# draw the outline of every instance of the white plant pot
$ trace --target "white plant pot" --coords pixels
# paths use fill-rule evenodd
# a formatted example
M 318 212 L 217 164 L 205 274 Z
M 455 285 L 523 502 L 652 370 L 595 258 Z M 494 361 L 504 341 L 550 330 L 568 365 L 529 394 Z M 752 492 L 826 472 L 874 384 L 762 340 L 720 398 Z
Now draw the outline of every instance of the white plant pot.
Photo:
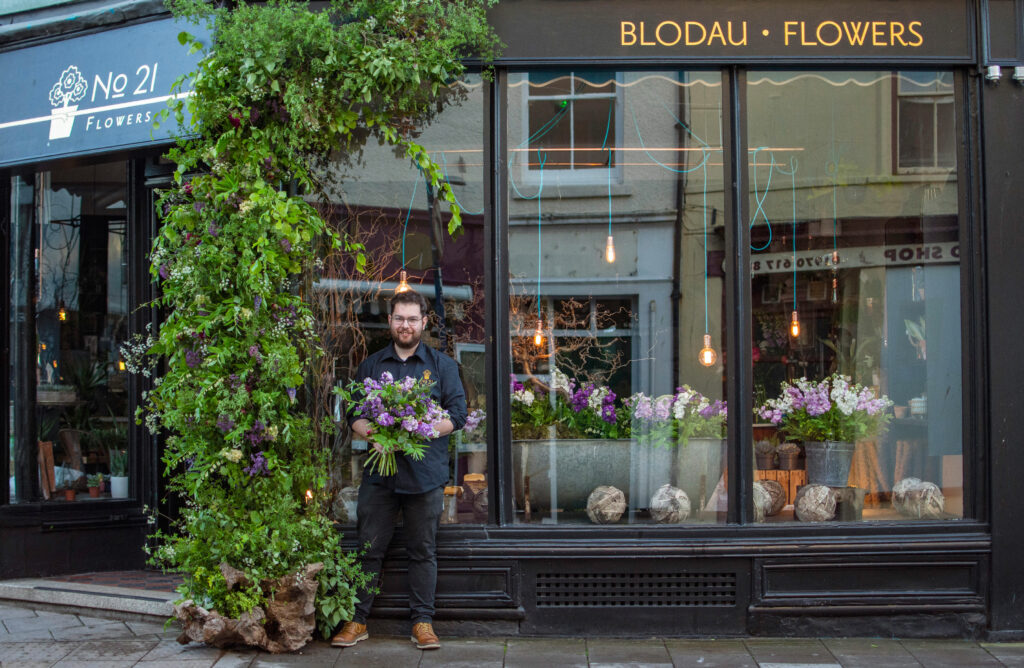
M 51 120 L 49 138 L 50 140 L 65 138 L 69 137 L 72 131 L 78 105 L 70 105 L 51 110 Z
M 110 490 L 112 498 L 127 498 L 129 487 L 128 483 L 129 479 L 127 476 L 112 476 L 109 478 L 110 482 Z

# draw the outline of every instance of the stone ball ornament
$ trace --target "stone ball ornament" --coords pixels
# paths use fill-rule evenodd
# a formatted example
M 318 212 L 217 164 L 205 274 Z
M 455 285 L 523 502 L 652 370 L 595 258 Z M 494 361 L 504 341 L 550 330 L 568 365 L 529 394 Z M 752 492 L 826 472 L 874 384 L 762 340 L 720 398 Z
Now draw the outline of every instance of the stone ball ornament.
M 762 487 L 770 498 L 770 505 L 766 507 L 765 512 L 766 516 L 773 516 L 779 513 L 785 505 L 786 499 L 786 494 L 785 490 L 780 482 L 773 480 L 763 480 L 755 482 L 755 485 Z
M 768 510 L 770 509 L 772 501 L 769 494 L 762 485 L 758 481 L 753 484 L 753 500 L 754 520 L 758 523 L 764 522 Z
M 945 500 L 942 492 L 936 484 L 911 477 L 902 479 L 893 486 L 892 505 L 897 511 L 906 516 L 921 519 L 939 519 L 945 515 L 944 504 Z
M 801 521 L 816 522 L 833 520 L 836 514 L 836 498 L 832 489 L 826 485 L 812 485 L 803 486 L 798 493 L 794 503 L 796 517 Z
M 686 492 L 669 484 L 665 484 L 656 490 L 651 499 L 649 511 L 651 516 L 656 522 L 668 524 L 676 524 L 684 522 L 689 516 L 691 511 L 691 503 Z
M 586 511 L 591 521 L 598 524 L 608 524 L 617 522 L 626 509 L 626 499 L 624 493 L 616 487 L 603 485 L 595 488 L 588 497 Z

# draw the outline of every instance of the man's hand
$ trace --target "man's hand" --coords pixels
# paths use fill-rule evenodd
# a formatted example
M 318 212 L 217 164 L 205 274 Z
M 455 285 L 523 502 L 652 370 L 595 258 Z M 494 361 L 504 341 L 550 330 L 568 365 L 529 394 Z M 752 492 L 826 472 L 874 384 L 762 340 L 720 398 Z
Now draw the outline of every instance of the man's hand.
M 372 427 L 372 423 L 368 420 L 364 418 L 360 418 L 352 423 L 351 427 L 354 433 L 361 438 L 366 440 L 379 454 L 383 454 L 383 446 L 373 441 L 372 437 L 373 433 Z

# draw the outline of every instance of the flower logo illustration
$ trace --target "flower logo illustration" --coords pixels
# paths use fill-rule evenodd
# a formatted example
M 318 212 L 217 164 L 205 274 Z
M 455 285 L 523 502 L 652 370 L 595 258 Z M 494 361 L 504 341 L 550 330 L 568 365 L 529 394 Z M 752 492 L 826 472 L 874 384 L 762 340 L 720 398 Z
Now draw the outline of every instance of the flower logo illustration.
M 87 82 L 76 66 L 70 65 L 61 75 L 59 79 L 50 90 L 49 101 L 54 108 L 51 112 L 50 140 L 70 137 L 78 104 L 70 104 L 76 103 L 84 98 L 87 90 Z
M 72 102 L 79 102 L 86 95 L 87 84 L 77 67 L 72 65 L 67 68 L 62 74 L 59 81 L 52 88 L 49 95 L 51 105 L 56 107 L 67 106 Z

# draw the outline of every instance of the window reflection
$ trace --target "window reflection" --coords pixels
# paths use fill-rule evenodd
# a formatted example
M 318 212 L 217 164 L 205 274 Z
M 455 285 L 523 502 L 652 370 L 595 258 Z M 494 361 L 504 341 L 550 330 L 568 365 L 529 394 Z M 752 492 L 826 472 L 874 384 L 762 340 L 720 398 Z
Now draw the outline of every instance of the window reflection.
M 576 71 L 569 73 L 531 71 L 509 77 L 510 194 L 509 216 L 512 458 L 516 522 L 532 524 L 591 523 L 601 524 L 723 522 L 726 510 L 724 416 L 725 355 L 722 347 L 722 262 L 724 246 L 720 86 L 718 73 Z M 708 367 L 697 360 L 707 334 L 719 355 Z
M 863 411 L 870 401 L 888 399 L 895 405 L 885 410 L 888 428 L 835 437 L 850 447 L 817 446 L 825 438 L 798 435 L 803 428 L 762 411 L 754 430 L 757 478 L 774 482 L 757 485 L 782 496 L 782 508 L 766 514 L 764 521 L 819 520 L 954 519 L 963 515 L 963 471 L 961 415 L 959 245 L 952 73 L 946 72 L 751 73 L 748 78 L 753 339 L 755 405 L 790 403 L 791 416 L 811 402 L 809 389 L 831 378 L 829 394 L 803 410 L 805 423 L 836 415 L 833 425 L 862 416 L 864 425 L 878 418 Z M 860 402 L 842 407 L 835 373 L 859 385 Z M 793 319 L 800 325 L 796 336 L 788 330 Z M 848 449 L 845 462 L 832 454 Z

